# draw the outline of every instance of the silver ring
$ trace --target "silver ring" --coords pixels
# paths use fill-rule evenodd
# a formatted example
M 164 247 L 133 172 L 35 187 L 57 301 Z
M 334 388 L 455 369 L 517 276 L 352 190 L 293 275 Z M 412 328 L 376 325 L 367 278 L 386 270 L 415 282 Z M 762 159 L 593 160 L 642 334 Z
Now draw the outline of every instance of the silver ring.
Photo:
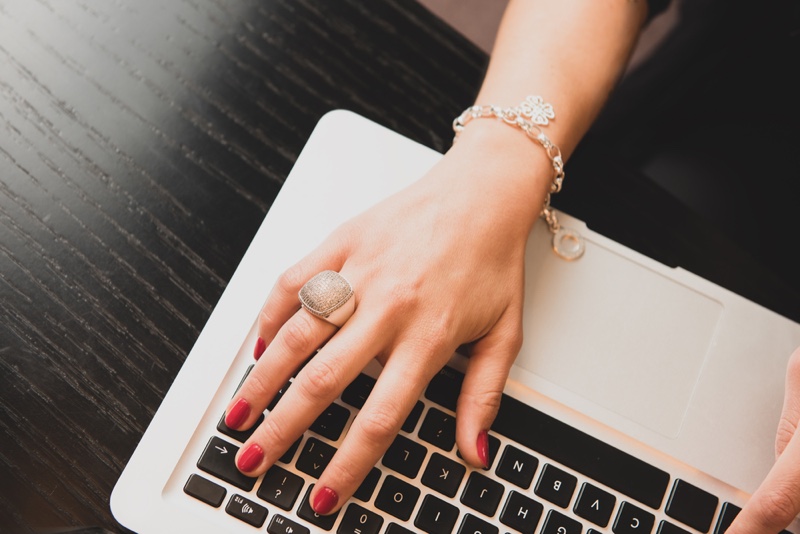
M 353 314 L 355 309 L 354 291 L 350 283 L 338 272 L 327 270 L 317 274 L 307 282 L 299 291 L 299 299 L 303 308 L 310 313 L 340 328 Z

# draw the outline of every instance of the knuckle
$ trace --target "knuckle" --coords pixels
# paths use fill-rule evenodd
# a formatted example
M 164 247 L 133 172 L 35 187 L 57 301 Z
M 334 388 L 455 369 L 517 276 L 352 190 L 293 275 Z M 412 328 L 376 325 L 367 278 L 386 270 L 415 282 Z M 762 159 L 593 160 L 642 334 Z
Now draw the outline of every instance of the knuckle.
M 312 360 L 304 369 L 302 375 L 302 380 L 296 380 L 296 385 L 299 385 L 303 394 L 309 399 L 313 401 L 328 401 L 337 396 L 340 390 L 341 383 L 337 370 L 326 360 L 320 359 L 318 360 Z
M 282 291 L 288 294 L 298 291 L 306 281 L 306 273 L 300 264 L 295 264 L 284 271 L 279 277 L 276 285 Z
M 285 346 L 291 353 L 302 353 L 305 355 L 313 349 L 313 327 L 312 320 L 306 313 L 301 313 L 296 315 L 284 325 L 281 331 L 281 335 Z
M 261 330 L 269 330 L 274 332 L 281 326 L 279 321 L 277 317 L 273 316 L 266 308 L 262 308 L 259 315 L 259 326 Z
M 397 433 L 402 422 L 398 420 L 398 415 L 387 406 L 373 406 L 371 410 L 360 413 L 357 419 L 357 429 L 363 439 L 369 443 L 378 444 L 388 444 L 394 437 Z
M 253 372 L 247 377 L 246 384 L 248 390 L 258 398 L 267 397 L 270 393 L 270 383 L 262 373 L 257 372 Z
M 260 425 L 257 432 L 256 442 L 267 443 L 276 450 L 283 450 L 283 447 L 287 448 L 292 443 L 291 438 L 284 429 L 275 416 L 267 416 Z
M 355 462 L 351 461 L 338 461 L 334 458 L 324 470 L 324 475 L 327 479 L 337 481 L 337 486 L 341 488 L 357 488 L 365 476 L 354 472 Z
M 470 409 L 476 408 L 483 412 L 487 412 L 496 413 L 499 409 L 502 397 L 502 390 L 480 390 L 482 391 L 470 392 L 462 392 L 459 403 L 464 402 L 470 406 Z

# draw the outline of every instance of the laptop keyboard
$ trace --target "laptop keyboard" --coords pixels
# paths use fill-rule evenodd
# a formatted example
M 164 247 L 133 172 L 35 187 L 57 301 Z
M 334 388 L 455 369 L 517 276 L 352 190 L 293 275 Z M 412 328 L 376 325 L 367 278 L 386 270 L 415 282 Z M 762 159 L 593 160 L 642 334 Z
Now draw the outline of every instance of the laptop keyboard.
M 480 470 L 465 466 L 455 445 L 455 406 L 464 375 L 447 366 L 430 383 L 422 400 L 417 403 L 395 440 L 350 500 L 336 515 L 317 516 L 307 501 L 314 484 L 337 450 L 335 446 L 373 388 L 375 379 L 362 373 L 269 470 L 259 479 L 240 474 L 233 461 L 241 445 L 253 432 L 227 429 L 222 416 L 217 426 L 218 435 L 211 436 L 195 467 L 199 470 L 187 479 L 183 492 L 213 507 L 222 508 L 233 518 L 273 534 L 303 534 L 330 531 L 339 534 L 400 534 L 419 531 L 431 534 L 491 534 L 508 533 L 573 534 L 609 532 L 616 534 L 682 534 L 696 532 L 723 534 L 741 509 L 686 481 L 672 478 L 670 474 L 504 394 L 489 440 L 489 469 Z M 272 409 L 292 382 L 287 383 L 268 407 Z

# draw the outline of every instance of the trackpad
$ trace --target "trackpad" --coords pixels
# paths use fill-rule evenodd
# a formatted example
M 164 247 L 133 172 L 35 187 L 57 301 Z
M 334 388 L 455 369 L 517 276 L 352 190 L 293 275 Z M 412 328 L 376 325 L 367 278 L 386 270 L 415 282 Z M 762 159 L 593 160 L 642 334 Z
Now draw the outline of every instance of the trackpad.
M 699 377 L 723 308 L 719 302 L 590 240 L 583 258 L 573 262 L 562 261 L 548 249 L 548 233 L 539 224 L 528 244 L 524 328 L 525 342 L 515 365 L 671 439 L 677 436 Z

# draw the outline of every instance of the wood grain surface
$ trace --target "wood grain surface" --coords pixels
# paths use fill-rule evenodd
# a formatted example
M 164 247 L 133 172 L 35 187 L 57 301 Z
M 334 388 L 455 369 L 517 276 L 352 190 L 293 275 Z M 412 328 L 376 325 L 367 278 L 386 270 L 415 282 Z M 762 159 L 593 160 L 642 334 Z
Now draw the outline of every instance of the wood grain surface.
M 10 533 L 96 526 L 120 532 L 107 506 L 110 492 L 238 263 L 317 120 L 330 109 L 348 108 L 442 152 L 451 142 L 450 120 L 474 99 L 488 58 L 412 0 L 0 0 L 0 438 L 0 533 Z M 686 267 L 800 321 L 799 294 L 693 213 L 613 158 L 583 146 L 569 164 L 569 182 L 554 204 L 589 222 L 594 228 L 665 262 Z
M 107 505 L 111 489 L 229 279 L 317 120 L 330 109 L 348 108 L 441 151 L 451 142 L 450 119 L 474 98 L 487 57 L 412 1 L 118 0 L 99 2 L 76 0 L 0 0 L 0 424 L 0 532 L 92 525 L 118 530 Z

